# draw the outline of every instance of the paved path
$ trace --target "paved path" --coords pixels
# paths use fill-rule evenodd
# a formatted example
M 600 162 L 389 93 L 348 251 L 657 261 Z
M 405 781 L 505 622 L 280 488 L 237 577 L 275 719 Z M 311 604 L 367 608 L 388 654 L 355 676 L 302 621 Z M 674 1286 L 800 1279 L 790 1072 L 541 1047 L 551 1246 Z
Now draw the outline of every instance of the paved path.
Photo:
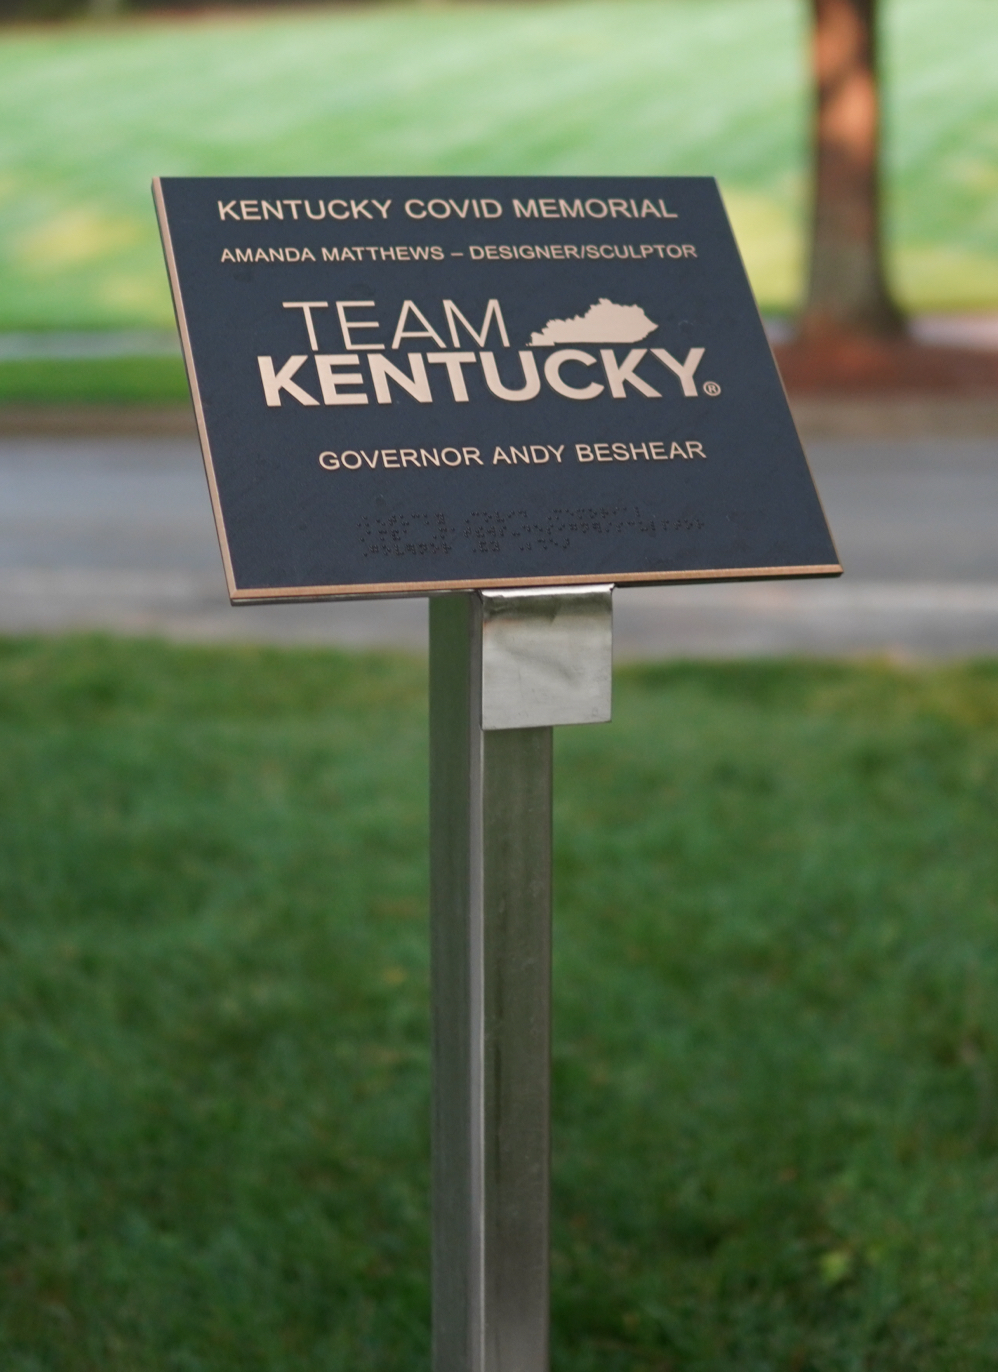
M 910 656 L 998 653 L 998 439 L 810 442 L 808 452 L 847 575 L 841 581 L 623 589 L 616 594 L 615 639 L 620 658 L 702 654 L 887 652 Z M 98 628 L 194 639 L 258 639 L 422 648 L 426 644 L 425 600 L 229 608 L 200 461 L 195 445 L 183 439 L 67 439 L 26 437 L 0 439 L 0 632 Z

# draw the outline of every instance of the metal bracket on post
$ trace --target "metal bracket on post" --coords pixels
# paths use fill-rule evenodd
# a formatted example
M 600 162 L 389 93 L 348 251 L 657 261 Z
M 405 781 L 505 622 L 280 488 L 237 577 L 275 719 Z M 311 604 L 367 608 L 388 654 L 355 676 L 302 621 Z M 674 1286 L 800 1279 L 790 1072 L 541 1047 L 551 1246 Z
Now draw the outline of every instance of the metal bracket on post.
M 550 998 L 552 725 L 609 721 L 611 704 L 612 586 L 455 593 L 430 600 L 431 933 L 433 1029 L 433 1372 L 547 1372 L 549 1313 Z

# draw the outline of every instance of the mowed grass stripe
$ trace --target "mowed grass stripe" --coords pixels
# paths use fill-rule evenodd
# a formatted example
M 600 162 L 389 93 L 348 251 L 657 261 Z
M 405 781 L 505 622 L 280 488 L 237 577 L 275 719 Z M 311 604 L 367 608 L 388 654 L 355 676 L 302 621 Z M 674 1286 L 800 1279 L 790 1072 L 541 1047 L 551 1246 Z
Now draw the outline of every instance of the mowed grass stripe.
M 419 1370 L 428 1366 L 428 990 L 425 664 L 400 658 L 82 638 L 0 642 L 0 1366 L 18 1372 Z M 618 673 L 613 724 L 557 732 L 553 1308 L 556 1372 L 870 1367 L 882 1372 L 991 1372 L 998 1343 L 993 1250 L 998 1187 L 998 849 L 998 668 L 994 663 L 903 671 L 877 665 L 765 663 L 650 666 Z
M 127 356 L 122 358 L 0 360 L 0 404 L 188 404 L 190 394 L 182 359 L 170 357 Z
M 768 309 L 791 309 L 799 295 L 802 268 L 808 111 L 805 6 L 796 0 L 611 0 L 438 8 L 403 6 L 129 23 L 111 28 L 6 29 L 0 54 L 0 327 L 91 327 L 170 322 L 170 310 L 147 190 L 152 174 L 433 173 L 709 173 L 721 178 L 761 303 Z M 993 308 L 998 302 L 993 130 L 998 120 L 998 98 L 991 75 L 998 64 L 998 17 L 990 0 L 893 0 L 883 7 L 890 260 L 905 302 L 913 308 Z

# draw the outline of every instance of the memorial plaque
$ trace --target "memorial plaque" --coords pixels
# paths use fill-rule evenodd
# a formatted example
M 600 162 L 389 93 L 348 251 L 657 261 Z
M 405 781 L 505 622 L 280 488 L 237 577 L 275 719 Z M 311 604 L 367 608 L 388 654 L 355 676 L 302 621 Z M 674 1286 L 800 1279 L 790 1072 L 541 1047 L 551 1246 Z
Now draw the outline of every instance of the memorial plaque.
M 161 178 L 154 190 L 231 599 L 235 602 L 417 593 L 448 589 L 837 575 L 840 567 L 716 184 L 710 178 Z

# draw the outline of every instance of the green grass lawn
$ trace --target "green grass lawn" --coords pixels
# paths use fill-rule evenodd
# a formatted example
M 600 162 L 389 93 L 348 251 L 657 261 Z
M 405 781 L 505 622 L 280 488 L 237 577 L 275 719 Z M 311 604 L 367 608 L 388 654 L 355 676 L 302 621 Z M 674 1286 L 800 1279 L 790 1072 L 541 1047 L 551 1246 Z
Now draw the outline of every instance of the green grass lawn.
M 427 1367 L 428 1096 L 425 677 L 420 662 L 372 656 L 64 638 L 2 642 L 0 657 L 0 1361 L 5 1372 L 416 1372 Z M 998 666 L 919 669 L 780 662 L 646 667 L 619 673 L 612 726 L 560 731 L 557 745 L 553 1356 L 557 1372 L 991 1372 L 998 1361 L 994 1244 L 998 1196 L 998 846 Z
M 721 179 L 762 305 L 774 311 L 793 308 L 801 282 L 808 94 L 805 0 L 571 0 L 513 4 L 503 1 L 486 5 L 400 4 L 193 19 L 140 19 L 114 26 L 77 25 L 0 29 L 0 328 L 80 328 L 172 322 L 148 190 L 151 175 L 251 173 L 711 173 Z M 904 303 L 915 310 L 998 307 L 998 11 L 993 0 L 885 0 L 886 186 L 892 271 Z
M 0 404 L 102 404 L 168 404 L 189 402 L 189 391 L 182 360 L 178 357 L 157 357 L 129 356 L 115 359 L 64 359 L 0 360 Z

